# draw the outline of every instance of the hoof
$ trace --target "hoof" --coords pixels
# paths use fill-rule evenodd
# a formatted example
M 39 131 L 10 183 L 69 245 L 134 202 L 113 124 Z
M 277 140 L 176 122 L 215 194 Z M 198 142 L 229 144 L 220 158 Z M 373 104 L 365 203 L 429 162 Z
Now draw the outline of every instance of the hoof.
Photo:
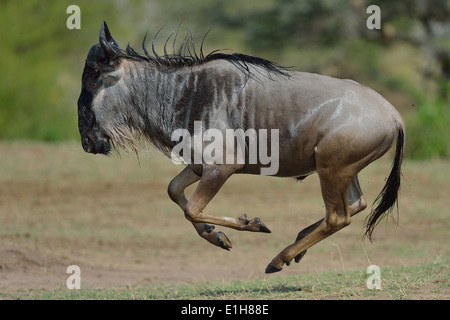
M 217 245 L 222 248 L 228 251 L 232 248 L 232 245 L 230 241 L 226 235 L 223 232 L 219 231 L 218 230 L 216 237 Z
M 259 232 L 267 233 L 271 233 L 270 229 L 266 227 L 264 223 L 258 218 L 255 218 L 255 222 L 259 225 Z
M 295 262 L 298 263 L 299 263 L 299 262 L 303 257 L 306 253 L 308 251 L 306 250 L 300 253 L 300 254 L 295 257 Z
M 278 272 L 282 270 L 282 268 L 275 267 L 271 262 L 266 268 L 265 271 L 266 274 Z

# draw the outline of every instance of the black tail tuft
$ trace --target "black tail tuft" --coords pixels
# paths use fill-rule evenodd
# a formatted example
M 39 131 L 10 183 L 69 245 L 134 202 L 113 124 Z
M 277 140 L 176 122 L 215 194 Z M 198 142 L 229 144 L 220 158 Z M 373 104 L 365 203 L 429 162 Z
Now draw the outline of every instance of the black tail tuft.
M 367 221 L 365 234 L 372 242 L 372 233 L 381 218 L 392 213 L 395 205 L 397 206 L 397 212 L 398 210 L 398 192 L 400 188 L 401 176 L 401 165 L 403 157 L 404 141 L 405 139 L 404 132 L 401 128 L 398 133 L 396 151 L 392 169 L 385 185 L 382 190 L 373 203 L 373 207 L 376 206 L 369 215 L 366 220 Z

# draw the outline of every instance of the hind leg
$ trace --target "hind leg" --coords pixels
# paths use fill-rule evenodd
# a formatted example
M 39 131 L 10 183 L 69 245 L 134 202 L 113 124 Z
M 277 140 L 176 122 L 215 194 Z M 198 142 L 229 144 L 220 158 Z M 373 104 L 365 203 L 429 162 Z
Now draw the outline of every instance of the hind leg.
M 350 215 L 352 216 L 364 210 L 367 206 L 367 204 L 363 196 L 363 195 L 359 182 L 357 175 L 353 178 L 351 185 L 350 183 L 349 189 L 347 195 L 348 205 L 349 203 Z
M 364 210 L 367 206 L 361 189 L 359 183 L 357 174 L 353 179 L 349 187 L 347 194 L 347 201 L 349 205 L 350 217 Z M 310 233 L 320 225 L 324 219 L 322 219 L 311 225 L 299 232 L 295 241 L 296 242 L 300 240 Z M 298 263 L 302 258 L 306 254 L 307 250 L 305 250 L 295 257 L 295 262 Z
M 322 195 L 325 203 L 326 213 L 324 218 L 299 233 L 296 242 L 286 248 L 276 256 L 266 268 L 266 273 L 276 272 L 281 270 L 284 264 L 289 265 L 291 260 L 297 257 L 299 261 L 306 250 L 310 247 L 350 224 L 351 219 L 351 215 L 363 210 L 362 206 L 358 206 L 358 200 L 362 205 L 364 201 L 360 191 L 359 184 L 354 178 L 357 172 L 356 168 L 352 166 L 336 169 L 335 167 L 323 166 L 318 172 L 320 179 Z M 359 198 L 352 203 L 353 207 L 349 206 L 348 192 L 350 188 L 356 192 L 351 199 L 356 199 L 357 195 L 361 194 Z

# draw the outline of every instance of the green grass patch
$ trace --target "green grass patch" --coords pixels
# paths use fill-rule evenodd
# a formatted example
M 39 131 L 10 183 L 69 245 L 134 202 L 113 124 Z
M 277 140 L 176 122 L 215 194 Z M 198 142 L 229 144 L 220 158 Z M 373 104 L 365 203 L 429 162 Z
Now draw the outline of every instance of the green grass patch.
M 395 299 L 448 299 L 449 289 L 449 283 L 448 260 L 438 256 L 433 262 L 411 266 L 386 267 L 380 266 L 381 289 L 368 289 L 366 283 L 369 276 L 365 270 L 355 270 L 343 272 L 327 271 L 318 273 L 284 277 L 278 276 L 254 280 L 210 281 L 188 284 L 142 284 L 138 286 L 132 286 L 101 289 L 83 287 L 79 290 L 71 290 L 61 287 L 53 289 L 31 290 L 21 290 L 16 293 L 0 293 L 0 298 L 7 299 L 68 300 L 77 299 L 100 300 L 214 300 L 276 300 L 285 299 L 289 300 L 306 299 Z

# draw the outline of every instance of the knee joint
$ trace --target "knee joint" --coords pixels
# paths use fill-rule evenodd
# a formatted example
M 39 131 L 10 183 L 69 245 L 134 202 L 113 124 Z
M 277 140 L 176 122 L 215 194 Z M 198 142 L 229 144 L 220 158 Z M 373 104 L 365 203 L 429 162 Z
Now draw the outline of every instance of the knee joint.
M 199 214 L 197 213 L 189 207 L 189 205 L 188 204 L 184 210 L 184 214 L 186 219 L 191 222 L 199 222 L 199 218 L 198 220 Z

